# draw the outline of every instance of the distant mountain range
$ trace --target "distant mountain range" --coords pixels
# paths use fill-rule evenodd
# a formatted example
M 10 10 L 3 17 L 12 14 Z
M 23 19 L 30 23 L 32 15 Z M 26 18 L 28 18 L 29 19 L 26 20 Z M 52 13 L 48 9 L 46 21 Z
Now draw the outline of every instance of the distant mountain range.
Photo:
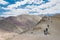
M 35 25 L 40 23 L 40 21 L 45 20 L 43 19 L 48 17 L 46 16 L 44 16 L 40 15 L 42 16 L 38 15 L 19 15 L 21 16 L 13 17 L 13 16 L 5 18 L 4 17 L 0 17 L 0 30 L 6 31 L 9 32 L 13 32 L 20 33 L 25 32 L 32 29 Z M 59 17 L 60 19 L 60 14 L 57 14 L 53 16 L 51 17 Z
M 19 15 L 21 16 L 14 17 L 10 16 L 12 17 L 4 18 L 0 18 L 0 29 L 5 31 L 14 32 L 20 33 L 24 31 L 31 30 L 29 29 L 33 28 L 34 25 L 36 25 L 36 23 L 42 19 L 42 17 L 37 15 L 38 16 L 34 15 Z

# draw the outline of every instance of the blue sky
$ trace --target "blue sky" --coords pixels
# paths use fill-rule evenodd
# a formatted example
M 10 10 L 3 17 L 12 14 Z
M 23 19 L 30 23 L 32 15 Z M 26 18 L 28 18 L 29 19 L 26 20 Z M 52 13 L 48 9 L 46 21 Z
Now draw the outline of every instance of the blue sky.
M 29 14 L 34 15 L 47 14 L 53 14 L 60 13 L 60 7 L 59 9 L 60 5 L 60 0 L 0 0 L 0 16 L 6 17 L 11 16 L 15 16 L 23 14 Z

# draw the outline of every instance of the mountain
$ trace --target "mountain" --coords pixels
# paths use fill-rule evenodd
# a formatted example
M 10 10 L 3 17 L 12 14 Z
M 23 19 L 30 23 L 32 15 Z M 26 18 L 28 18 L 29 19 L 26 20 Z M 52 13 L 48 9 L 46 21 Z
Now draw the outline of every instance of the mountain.
M 0 17 L 0 30 L 2 30 L 8 32 L 12 32 L 21 33 L 26 32 L 33 29 L 34 28 L 38 26 L 42 26 L 41 25 L 40 23 L 44 23 L 45 21 L 48 22 L 48 20 L 52 19 L 50 18 L 56 19 L 54 18 L 58 19 L 56 18 L 60 19 L 60 15 L 58 14 L 52 16 L 48 16 L 44 15 L 46 16 L 38 15 L 20 15 L 15 17 L 11 16 L 6 18 Z
M 34 27 L 35 24 L 36 26 L 37 22 L 39 22 L 42 18 L 42 17 L 38 15 L 22 15 L 15 17 L 11 16 L 3 19 L 4 20 L 0 20 L 0 30 L 6 31 L 9 32 L 15 32 L 20 33 L 30 30 Z
M 4 18 L 5 17 L 0 17 L 0 20 L 3 20 Z
M 18 40 L 16 39 L 21 40 L 38 40 L 36 39 L 41 40 L 56 40 L 54 39 L 59 40 L 60 38 L 60 14 L 55 14 L 57 15 L 49 16 L 44 15 L 46 16 L 44 16 L 40 15 L 42 16 L 38 15 L 21 15 L 16 17 L 10 16 L 12 17 L 5 18 L 1 20 L 0 21 L 0 39 L 3 40 Z M 47 33 L 48 31 L 47 36 L 44 32 L 44 29 L 45 31 L 47 27 L 48 29 L 48 30 Z M 48 26 L 49 24 L 49 28 Z M 23 34 L 22 35 L 22 33 L 23 33 Z M 20 34 L 21 34 L 21 35 L 20 36 Z

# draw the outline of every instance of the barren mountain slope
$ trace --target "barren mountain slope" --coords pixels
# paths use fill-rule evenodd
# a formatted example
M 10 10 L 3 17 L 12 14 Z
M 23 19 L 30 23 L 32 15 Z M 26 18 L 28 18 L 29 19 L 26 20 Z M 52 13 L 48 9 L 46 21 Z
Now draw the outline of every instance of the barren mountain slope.
M 16 25 L 16 27 L 14 26 L 14 31 L 16 29 L 16 27 L 19 27 L 17 28 L 18 30 L 17 31 L 21 29 L 26 30 L 26 28 L 29 28 L 27 30 L 29 29 L 29 31 L 25 32 L 23 34 L 18 34 L 18 32 L 16 33 L 15 32 L 10 32 L 10 33 L 9 32 L 3 33 L 2 31 L 0 31 L 0 40 L 17 40 L 18 39 L 18 40 L 60 40 L 60 15 L 49 16 L 48 18 L 47 16 L 42 17 L 42 19 L 40 20 L 41 17 L 40 16 L 28 16 L 28 15 L 25 16 L 25 15 L 24 16 L 21 15 L 21 16 L 19 16 L 15 18 L 15 17 L 13 18 L 10 17 L 10 18 L 7 18 L 8 19 L 7 21 L 8 21 L 8 23 L 10 23 Z M 48 35 L 44 35 L 44 31 L 47 28 L 47 25 L 49 25 L 48 32 L 50 33 Z M 22 25 L 20 24 L 20 25 L 18 25 L 19 23 L 22 23 L 25 24 L 25 25 Z M 18 24 L 17 23 L 15 23 L 18 20 Z M 14 21 L 12 19 L 16 19 Z M 26 25 L 26 22 L 28 25 Z M 31 27 L 30 25 L 32 25 Z M 27 26 L 27 27 L 24 26 Z M 28 21 L 28 20 L 30 20 Z M 36 20 L 38 20 L 36 21 Z M 8 24 L 6 23 L 6 24 Z M 6 20 L 6 19 L 5 19 Z M 27 20 L 27 21 L 26 20 Z M 30 22 L 31 21 L 31 22 Z M 29 26 L 28 25 L 29 25 Z M 6 28 L 6 27 L 5 27 Z M 25 27 L 25 28 L 24 27 Z M 11 28 L 10 28 L 11 29 Z M 32 30 L 31 30 L 32 29 Z M 20 31 L 19 31 L 20 32 Z
M 14 32 L 20 33 L 24 31 L 31 30 L 29 29 L 34 28 L 31 26 L 33 26 L 39 21 L 43 18 L 39 16 L 29 15 L 19 15 L 21 16 L 13 17 L 9 17 L 2 20 L 0 20 L 0 29 L 5 31 Z
M 41 22 L 40 22 L 35 26 L 33 30 L 30 30 L 30 31 L 20 35 L 15 36 L 12 40 L 18 40 L 16 39 L 21 40 L 60 40 L 60 15 L 56 16 L 58 15 L 55 15 L 51 17 L 46 17 L 46 16 L 42 18 Z M 48 30 L 49 34 L 48 35 L 44 35 L 44 31 L 47 27 L 48 24 L 49 26 Z M 21 37 L 21 38 L 20 39 L 20 37 Z

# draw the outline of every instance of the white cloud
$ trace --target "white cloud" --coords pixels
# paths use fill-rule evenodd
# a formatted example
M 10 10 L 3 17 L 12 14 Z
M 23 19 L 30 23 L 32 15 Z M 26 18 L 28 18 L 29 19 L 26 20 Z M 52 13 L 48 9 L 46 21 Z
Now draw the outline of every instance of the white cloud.
M 27 6 L 27 8 L 32 9 L 29 11 L 33 12 L 31 11 L 35 11 L 40 12 L 35 14 L 54 14 L 59 12 L 60 10 L 60 2 L 59 4 L 60 1 L 58 0 L 50 0 L 52 1 L 45 4 L 43 4 L 39 6 Z M 44 8 L 45 8 L 45 10 L 41 10 Z
M 23 0 L 25 1 L 17 2 L 14 4 L 9 5 L 8 8 L 12 9 L 13 8 L 17 8 L 19 6 L 26 4 L 26 3 L 31 4 L 33 3 L 38 4 L 42 3 L 42 0 Z
M 0 4 L 3 4 L 4 5 L 9 3 L 3 0 L 0 0 Z
M 26 1 L 30 4 L 35 3 L 33 4 L 38 4 L 42 3 L 43 0 L 24 0 Z
M 23 1 L 20 1 L 22 2 L 16 2 L 16 4 L 12 4 L 7 7 L 10 9 L 17 8 L 17 7 L 25 4 L 27 2 Z
M 60 9 L 60 0 L 49 0 L 50 2 L 43 4 L 39 6 L 31 5 L 26 6 L 25 9 L 20 8 L 18 9 L 14 9 L 17 8 L 19 6 L 23 5 L 27 3 L 30 4 L 35 3 L 39 4 L 43 2 L 42 0 L 38 1 L 40 0 L 23 0 L 25 1 L 17 2 L 14 4 L 8 5 L 8 7 L 7 8 L 3 8 L 3 9 L 10 10 L 12 10 L 8 12 L 4 12 L 3 15 L 0 15 L 5 17 L 10 16 L 16 16 L 22 14 L 31 14 L 28 12 L 38 12 L 36 13 L 32 13 L 33 15 L 46 14 L 52 14 L 59 13 Z M 42 10 L 43 8 L 44 10 Z M 44 9 L 44 8 L 45 8 L 46 9 Z
M 11 16 L 15 16 L 23 14 L 28 14 L 28 11 L 30 10 L 24 9 L 25 10 L 21 9 L 12 9 L 12 10 L 8 12 L 4 12 L 3 15 L 0 15 L 2 18 L 2 16 L 6 17 Z

